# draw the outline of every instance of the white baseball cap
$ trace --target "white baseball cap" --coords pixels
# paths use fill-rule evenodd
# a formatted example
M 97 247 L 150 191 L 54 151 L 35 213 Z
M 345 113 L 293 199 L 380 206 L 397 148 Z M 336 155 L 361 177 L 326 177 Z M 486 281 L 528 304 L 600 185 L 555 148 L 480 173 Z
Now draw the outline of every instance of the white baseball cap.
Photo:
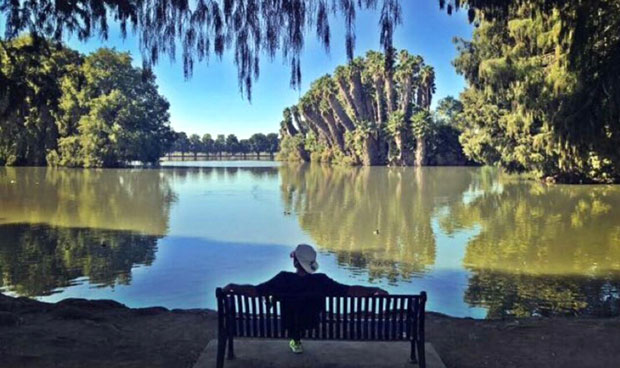
M 298 244 L 296 248 L 290 255 L 290 256 L 295 258 L 303 269 L 308 273 L 311 274 L 317 271 L 319 267 L 318 263 L 316 261 L 316 252 L 313 247 L 307 244 Z

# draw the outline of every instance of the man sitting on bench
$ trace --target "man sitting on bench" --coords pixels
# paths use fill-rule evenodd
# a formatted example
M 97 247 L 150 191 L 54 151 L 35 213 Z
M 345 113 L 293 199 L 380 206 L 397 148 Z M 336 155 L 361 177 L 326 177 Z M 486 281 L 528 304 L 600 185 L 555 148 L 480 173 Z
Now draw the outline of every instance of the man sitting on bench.
M 292 295 L 303 295 L 308 294 L 316 296 L 290 301 L 282 302 L 282 323 L 287 330 L 291 339 L 289 346 L 294 353 L 302 353 L 301 335 L 304 331 L 316 328 L 319 323 L 319 315 L 325 309 L 323 297 L 316 297 L 321 295 L 344 296 L 359 296 L 384 295 L 388 294 L 385 290 L 375 287 L 351 286 L 338 283 L 323 273 L 314 273 L 319 269 L 316 260 L 316 251 L 309 245 L 300 243 L 291 254 L 296 272 L 290 272 L 282 271 L 270 280 L 255 286 L 230 284 L 225 287 L 223 291 L 241 293 L 250 296 L 268 296 L 281 294 Z

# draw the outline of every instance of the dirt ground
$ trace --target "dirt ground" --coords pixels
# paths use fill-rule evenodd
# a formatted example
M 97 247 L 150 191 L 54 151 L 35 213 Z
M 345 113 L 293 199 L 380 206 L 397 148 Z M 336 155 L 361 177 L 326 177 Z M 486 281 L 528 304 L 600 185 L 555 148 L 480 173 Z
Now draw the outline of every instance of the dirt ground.
M 214 312 L 206 310 L 169 310 L 162 308 L 131 309 L 112 301 L 91 301 L 80 299 L 68 299 L 55 304 L 43 303 L 23 298 L 13 298 L 0 294 L 0 367 L 151 367 L 182 368 L 191 367 L 209 340 L 215 337 L 217 320 Z M 453 318 L 434 313 L 428 313 L 426 326 L 427 340 L 432 343 L 448 367 L 617 367 L 620 361 L 620 318 L 593 319 L 579 318 L 539 318 L 495 321 Z

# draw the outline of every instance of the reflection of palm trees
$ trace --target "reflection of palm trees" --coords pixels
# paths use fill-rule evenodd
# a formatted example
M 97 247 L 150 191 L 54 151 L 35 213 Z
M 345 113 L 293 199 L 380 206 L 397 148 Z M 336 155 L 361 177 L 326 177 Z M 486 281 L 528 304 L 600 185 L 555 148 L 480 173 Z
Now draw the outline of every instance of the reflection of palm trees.
M 463 226 L 479 225 L 480 233 L 469 241 L 464 260 L 465 266 L 472 272 L 465 298 L 469 304 L 488 307 L 490 318 L 509 314 L 517 315 L 578 313 L 605 314 L 605 310 L 619 312 L 620 267 L 620 191 L 615 187 L 603 187 L 547 186 L 537 183 L 509 182 L 502 185 L 502 190 L 488 190 L 469 203 L 453 209 L 452 217 Z
M 149 265 L 154 261 L 158 236 L 146 235 L 128 231 L 106 230 L 83 228 L 52 227 L 44 225 L 18 224 L 0 225 L 0 287 L 21 295 L 32 296 L 49 295 L 59 288 L 69 286 L 75 283 L 75 279 L 86 276 L 92 284 L 100 286 L 112 286 L 118 284 L 129 284 L 131 280 L 131 269 L 136 265 Z
M 371 278 L 385 278 L 394 281 L 400 278 L 408 279 L 417 273 L 424 272 L 435 260 L 435 240 L 431 220 L 440 206 L 460 198 L 460 194 L 467 188 L 470 175 L 468 169 L 442 170 L 422 168 L 416 171 L 410 168 L 331 168 L 315 165 L 285 166 L 280 169 L 282 180 L 282 195 L 288 211 L 297 213 L 301 225 L 313 238 L 322 249 L 336 253 L 338 261 L 344 265 L 369 271 Z

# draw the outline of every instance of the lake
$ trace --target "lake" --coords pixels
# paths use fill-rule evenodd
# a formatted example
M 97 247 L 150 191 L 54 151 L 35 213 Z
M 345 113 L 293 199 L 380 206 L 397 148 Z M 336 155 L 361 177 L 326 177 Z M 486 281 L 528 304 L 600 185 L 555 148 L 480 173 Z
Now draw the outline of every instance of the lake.
M 620 315 L 620 186 L 589 186 L 549 185 L 507 177 L 491 167 L 365 168 L 334 168 L 316 165 L 294 165 L 262 161 L 174 162 L 157 169 L 102 169 L 0 168 L 0 291 L 12 295 L 28 296 L 49 302 L 71 297 L 114 299 L 133 307 L 160 305 L 171 308 L 215 308 L 214 288 L 229 283 L 257 283 L 268 279 L 283 269 L 292 270 L 289 254 L 297 243 L 310 243 L 318 249 L 320 270 L 343 283 L 379 286 L 395 293 L 429 292 L 428 309 L 454 316 L 497 319 L 505 316 L 566 315 L 610 316 Z

